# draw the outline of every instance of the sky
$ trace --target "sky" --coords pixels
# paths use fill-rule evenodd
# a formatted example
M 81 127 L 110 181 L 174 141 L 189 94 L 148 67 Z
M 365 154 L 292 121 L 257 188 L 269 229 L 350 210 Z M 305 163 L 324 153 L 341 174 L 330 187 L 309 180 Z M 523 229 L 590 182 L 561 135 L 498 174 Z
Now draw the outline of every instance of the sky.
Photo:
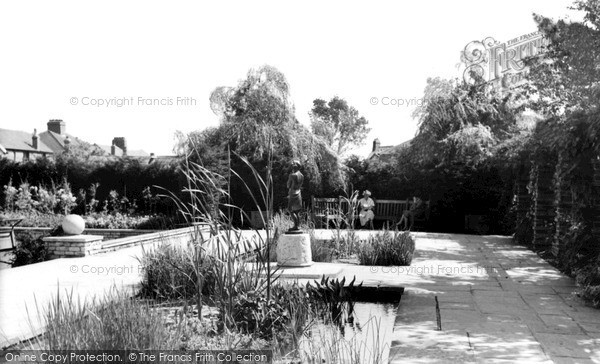
M 0 128 L 43 132 L 49 119 L 63 119 L 68 133 L 91 143 L 110 145 L 113 137 L 126 137 L 128 147 L 162 155 L 172 154 L 175 131 L 188 132 L 218 125 L 220 119 L 210 110 L 209 96 L 217 86 L 236 86 L 249 70 L 267 64 L 282 71 L 290 85 L 297 118 L 309 126 L 309 112 L 316 97 L 328 100 L 336 95 L 345 99 L 367 119 L 372 130 L 362 146 L 352 152 L 362 156 L 368 155 L 374 138 L 379 138 L 382 145 L 395 145 L 414 137 L 418 122 L 411 117 L 415 105 L 419 103 L 428 77 L 461 78 L 458 68 L 461 52 L 467 43 L 491 36 L 501 42 L 538 30 L 531 14 L 536 13 L 553 18 L 581 19 L 581 15 L 568 9 L 573 0 L 514 0 L 492 1 L 473 0 L 369 1 L 126 1 L 5 1 L 0 6 Z

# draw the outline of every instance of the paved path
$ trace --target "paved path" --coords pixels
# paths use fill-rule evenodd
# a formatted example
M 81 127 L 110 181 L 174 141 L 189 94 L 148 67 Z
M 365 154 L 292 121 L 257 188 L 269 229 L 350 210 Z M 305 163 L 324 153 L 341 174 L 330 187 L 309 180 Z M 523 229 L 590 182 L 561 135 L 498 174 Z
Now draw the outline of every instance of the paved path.
M 416 233 L 416 256 L 411 267 L 365 267 L 357 266 L 346 268 L 342 274 L 349 276 L 355 275 L 367 285 L 396 285 L 406 287 L 399 306 L 391 344 L 390 363 L 505 362 L 536 363 L 600 363 L 600 311 L 586 306 L 573 293 L 576 283 L 552 267 L 531 251 L 513 244 L 510 238 Z M 439 302 L 442 331 L 437 331 L 435 295 Z
M 367 285 L 397 286 L 406 288 L 400 304 L 391 341 L 390 361 L 394 363 L 499 362 L 600 363 L 600 311 L 587 307 L 573 294 L 575 282 L 561 274 L 530 251 L 511 243 L 511 238 L 416 233 L 417 249 L 416 256 L 411 267 L 367 267 L 352 265 L 342 265 L 342 274 L 351 277 L 355 275 Z M 40 306 L 45 305 L 57 291 L 71 290 L 83 298 L 99 294 L 113 285 L 131 287 L 139 282 L 138 262 L 135 257 L 140 255 L 141 248 L 137 247 L 86 258 L 59 259 L 30 266 L 0 271 L 0 341 L 26 335 L 33 329 L 38 330 L 34 296 Z M 435 296 L 439 299 L 442 331 L 436 331 Z M 29 325 L 28 316 L 35 322 Z
M 134 287 L 140 282 L 139 264 L 135 257 L 141 255 L 141 247 L 134 247 L 114 252 L 81 258 L 69 258 L 57 259 L 36 264 L 15 268 L 0 270 L 0 348 L 13 343 L 20 338 L 30 338 L 32 332 L 39 333 L 42 326 L 39 312 L 60 292 L 63 296 L 72 292 L 81 299 L 91 298 L 113 287 Z

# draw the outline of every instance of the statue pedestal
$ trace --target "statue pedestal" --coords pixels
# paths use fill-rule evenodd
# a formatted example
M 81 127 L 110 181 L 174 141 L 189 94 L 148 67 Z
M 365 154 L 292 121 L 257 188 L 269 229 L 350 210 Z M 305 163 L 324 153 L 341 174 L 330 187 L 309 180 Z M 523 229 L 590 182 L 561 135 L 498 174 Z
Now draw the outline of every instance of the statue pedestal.
M 281 235 L 277 244 L 276 255 L 277 253 L 277 264 L 281 267 L 307 267 L 313 265 L 312 256 L 310 238 L 309 234 L 302 233 L 300 234 L 295 233 L 293 234 L 285 234 Z

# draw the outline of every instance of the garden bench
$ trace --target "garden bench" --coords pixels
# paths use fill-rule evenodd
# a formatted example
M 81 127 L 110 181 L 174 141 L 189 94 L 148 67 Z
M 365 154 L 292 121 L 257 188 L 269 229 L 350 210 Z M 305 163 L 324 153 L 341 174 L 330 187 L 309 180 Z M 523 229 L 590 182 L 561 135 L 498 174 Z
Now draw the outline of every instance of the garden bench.
M 358 216 L 358 211 L 349 211 L 349 205 L 347 200 L 341 197 L 337 198 L 315 198 L 314 195 L 311 199 L 311 213 L 313 220 L 318 227 L 322 227 L 329 228 L 330 223 L 339 224 L 349 221 L 353 222 Z M 375 200 L 375 205 L 374 212 L 375 216 L 374 221 L 382 221 L 392 227 L 399 221 L 404 211 L 409 210 L 413 203 L 412 199 L 400 200 L 393 200 L 385 199 Z M 424 213 L 414 217 L 414 226 L 424 227 L 429 218 L 429 213 L 430 201 L 423 201 L 426 205 L 426 209 Z
M 14 250 L 15 246 L 14 229 L 23 219 L 0 219 L 0 224 L 4 225 L 6 222 L 9 226 L 0 226 L 0 242 L 9 238 L 10 242 L 10 248 L 4 247 L 7 244 L 0 244 L 0 252 L 4 252 Z
M 331 222 L 338 224 L 344 221 L 344 210 L 342 204 L 343 199 L 339 198 L 315 198 L 314 195 L 311 199 L 311 213 L 313 221 L 317 224 L 317 227 L 322 227 L 323 225 L 328 229 Z M 347 207 L 344 209 L 348 211 L 347 202 L 344 207 Z

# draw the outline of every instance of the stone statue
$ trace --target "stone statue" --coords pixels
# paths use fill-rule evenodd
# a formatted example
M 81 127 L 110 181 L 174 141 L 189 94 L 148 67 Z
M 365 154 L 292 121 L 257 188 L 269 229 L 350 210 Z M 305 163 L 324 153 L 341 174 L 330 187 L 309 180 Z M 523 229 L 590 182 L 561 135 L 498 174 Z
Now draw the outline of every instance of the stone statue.
M 294 160 L 291 165 L 292 171 L 289 176 L 287 183 L 288 193 L 288 208 L 294 222 L 294 226 L 288 231 L 293 232 L 299 232 L 299 219 L 298 212 L 301 210 L 302 206 L 301 187 L 304 181 L 304 177 L 300 171 L 301 165 L 298 160 Z

